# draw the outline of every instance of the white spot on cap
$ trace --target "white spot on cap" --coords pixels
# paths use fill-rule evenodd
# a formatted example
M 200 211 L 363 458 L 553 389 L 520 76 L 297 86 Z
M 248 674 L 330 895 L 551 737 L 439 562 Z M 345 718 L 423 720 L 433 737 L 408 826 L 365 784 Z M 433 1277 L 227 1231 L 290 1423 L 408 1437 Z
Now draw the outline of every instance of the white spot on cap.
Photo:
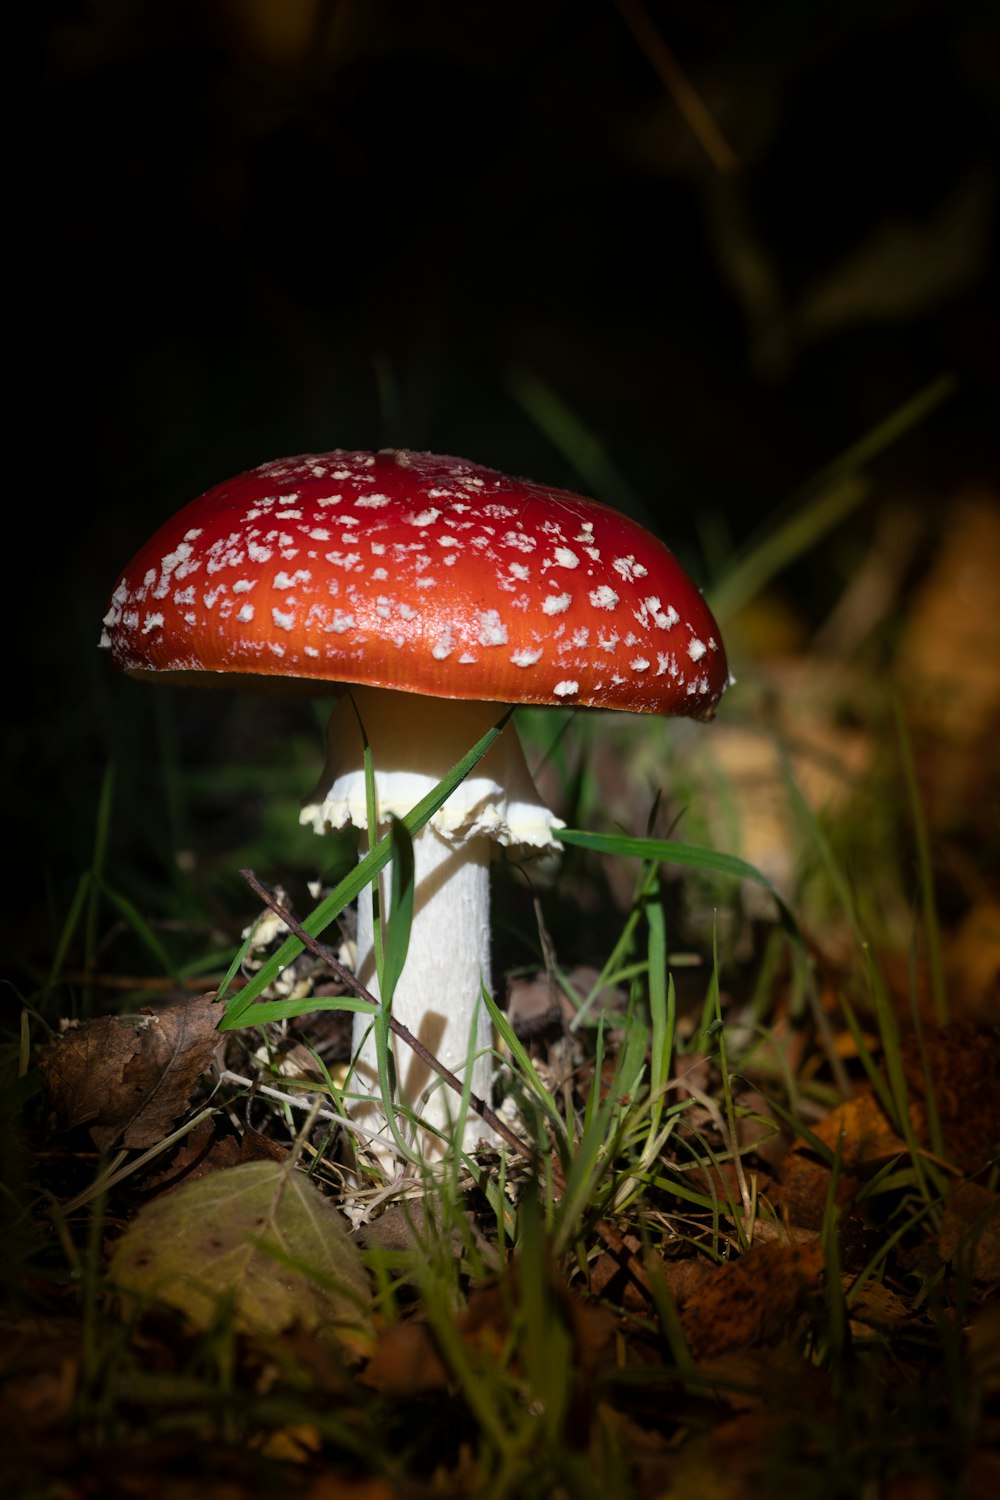
M 293 575 L 283 571 L 279 571 L 272 580 L 273 587 L 279 590 L 286 591 L 291 589 L 302 583 L 308 583 L 311 579 L 311 571 L 304 569 L 299 569 Z
M 406 517 L 407 523 L 413 526 L 423 528 L 431 526 L 440 517 L 441 513 L 438 509 L 431 507 L 426 510 L 412 514 Z
M 609 586 L 605 584 L 590 592 L 589 597 L 591 604 L 596 608 L 612 610 L 616 607 L 619 601 L 619 595 Z
M 454 648 L 453 628 L 449 625 L 444 628 L 439 635 L 437 640 L 432 649 L 432 656 L 437 660 L 442 661 L 447 659 L 451 654 Z
M 237 617 L 238 621 L 242 623 L 249 623 L 254 619 L 255 609 L 252 604 L 247 603 L 242 606 L 239 611 Z
M 234 582 L 232 586 L 232 591 L 237 594 L 250 592 L 256 586 L 257 580 L 240 579 Z
M 559 682 L 553 687 L 553 694 L 558 697 L 564 697 L 576 694 L 579 690 L 579 685 L 578 681 L 566 679 Z
M 500 544 L 506 547 L 514 548 L 524 553 L 534 552 L 536 545 L 536 539 L 522 532 L 512 530 L 505 533 L 500 540 Z
M 706 644 L 697 638 L 692 638 L 687 647 L 688 654 L 692 661 L 698 661 L 706 654 Z
M 544 598 L 542 604 L 542 611 L 547 615 L 551 616 L 563 613 L 568 609 L 572 601 L 572 595 L 567 592 L 555 595 L 551 594 Z
M 508 640 L 507 627 L 502 623 L 498 611 L 494 610 L 476 612 L 479 625 L 478 643 L 484 646 L 496 646 L 506 644 Z
M 647 670 L 650 664 L 647 658 L 640 657 L 636 657 L 630 663 L 632 670 L 638 672 L 643 672 Z
M 294 627 L 295 621 L 295 611 L 290 611 L 284 612 L 275 607 L 271 612 L 273 621 L 278 628 L 285 630 L 290 630 Z
M 513 664 L 519 667 L 526 668 L 534 665 L 543 655 L 541 648 L 533 650 L 525 648 L 516 651 L 512 654 L 510 659 Z
M 143 626 L 142 632 L 144 635 L 162 627 L 164 623 L 164 618 L 162 614 L 154 613 L 146 616 Z
M 558 545 L 554 550 L 552 564 L 568 569 L 573 569 L 579 566 L 579 557 L 571 549 Z
M 624 557 L 620 557 L 614 560 L 612 566 L 625 580 L 629 581 L 646 576 L 648 571 L 646 567 L 636 561 L 633 554 Z

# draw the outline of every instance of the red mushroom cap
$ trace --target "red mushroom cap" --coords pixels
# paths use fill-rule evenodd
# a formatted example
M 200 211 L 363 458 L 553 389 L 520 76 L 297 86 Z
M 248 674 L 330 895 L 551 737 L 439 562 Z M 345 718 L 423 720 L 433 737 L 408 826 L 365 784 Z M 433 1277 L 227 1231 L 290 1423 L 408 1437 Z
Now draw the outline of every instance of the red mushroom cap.
M 268 463 L 210 489 L 167 522 L 129 564 L 112 597 L 101 644 L 110 649 L 115 665 L 132 674 L 237 673 L 378 686 L 442 697 L 520 703 L 555 703 L 709 717 L 727 684 L 728 672 L 720 632 L 700 593 L 667 548 L 633 520 L 596 502 L 454 458 L 404 451 L 371 453 L 336 451 Z

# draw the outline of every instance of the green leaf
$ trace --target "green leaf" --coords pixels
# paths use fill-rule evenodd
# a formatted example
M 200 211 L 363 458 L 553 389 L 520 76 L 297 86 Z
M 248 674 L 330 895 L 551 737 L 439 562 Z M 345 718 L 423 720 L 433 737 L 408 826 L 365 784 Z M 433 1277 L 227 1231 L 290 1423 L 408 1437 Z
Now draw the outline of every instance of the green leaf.
M 196 1331 L 204 1331 L 228 1314 L 237 1330 L 268 1337 L 296 1327 L 342 1343 L 358 1353 L 365 1351 L 371 1339 L 370 1292 L 365 1271 L 339 1213 L 303 1173 L 270 1161 L 248 1163 L 205 1176 L 155 1200 L 141 1209 L 118 1244 L 109 1273 L 119 1290 L 145 1302 L 161 1302 L 181 1312 Z

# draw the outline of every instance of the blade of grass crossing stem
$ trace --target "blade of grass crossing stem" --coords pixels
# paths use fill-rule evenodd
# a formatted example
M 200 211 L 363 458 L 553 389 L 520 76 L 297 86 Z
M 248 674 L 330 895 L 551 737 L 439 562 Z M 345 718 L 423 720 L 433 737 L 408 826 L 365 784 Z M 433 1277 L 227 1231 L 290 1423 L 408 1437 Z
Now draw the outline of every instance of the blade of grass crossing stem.
M 280 1002 L 280 1013 L 264 1016 L 262 1007 L 255 1006 L 258 997 L 302 950 L 301 940 L 290 936 L 276 953 L 270 957 L 246 987 L 228 1001 L 219 1029 L 226 1031 L 272 1019 L 296 1015 L 316 1009 L 315 998 L 308 998 L 300 1002 Z M 319 936 L 388 863 L 392 853 L 391 838 L 387 835 L 354 867 L 307 917 L 302 926 L 312 936 Z M 498 721 L 414 808 L 401 820 L 411 836 L 420 831 L 489 749 L 509 721 L 512 710 L 507 710 Z M 346 997 L 336 997 L 334 1008 L 372 1010 L 364 1001 L 351 1005 L 342 1004 Z
M 362 740 L 362 753 L 365 784 L 366 818 L 369 848 L 377 841 L 374 833 L 380 827 L 373 756 L 363 721 L 352 694 L 351 701 Z M 358 900 L 370 900 L 372 908 L 372 921 L 373 955 L 376 971 L 381 986 L 383 959 L 383 914 L 381 908 L 381 881 L 377 875 L 371 883 L 368 895 L 362 894 Z M 379 991 L 384 996 L 384 988 Z
M 413 1155 L 396 1124 L 396 1071 L 391 1039 L 390 1021 L 394 993 L 405 964 L 413 920 L 415 875 L 412 841 L 403 823 L 396 816 L 389 816 L 389 836 L 391 847 L 389 910 L 385 912 L 377 900 L 374 914 L 382 935 L 378 958 L 380 1004 L 373 1018 L 378 1077 L 384 1115 L 397 1145 L 408 1154 Z M 379 882 L 376 876 L 372 893 Z
M 924 923 L 924 937 L 935 1017 L 939 1025 L 945 1025 L 950 1017 L 941 948 L 940 927 L 935 897 L 932 863 L 927 825 L 918 785 L 911 741 L 898 691 L 893 691 L 891 697 L 904 783 L 910 808 L 916 844 Z

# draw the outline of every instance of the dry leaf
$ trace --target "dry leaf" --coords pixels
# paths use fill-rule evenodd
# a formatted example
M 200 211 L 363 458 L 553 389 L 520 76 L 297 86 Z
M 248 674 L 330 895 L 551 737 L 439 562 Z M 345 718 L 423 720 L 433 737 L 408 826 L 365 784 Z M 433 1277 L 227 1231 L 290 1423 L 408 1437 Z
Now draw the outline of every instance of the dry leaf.
M 753 1248 L 741 1258 L 720 1267 L 702 1267 L 696 1288 L 688 1277 L 683 1291 L 670 1280 L 678 1300 L 683 1329 L 692 1354 L 697 1358 L 759 1342 L 774 1336 L 795 1313 L 805 1295 L 817 1289 L 824 1265 L 823 1248 L 817 1243 L 802 1245 L 764 1244 Z
M 896 1133 L 871 1090 L 865 1089 L 833 1110 L 819 1123 L 812 1127 L 815 1135 L 834 1152 L 840 1143 L 842 1169 L 850 1174 L 862 1175 L 862 1169 L 880 1166 L 897 1156 L 908 1153 L 906 1143 Z
M 397 1399 L 411 1399 L 416 1396 L 446 1389 L 450 1377 L 427 1328 L 422 1322 L 393 1323 L 383 1330 L 362 1377 L 365 1384 Z
M 350 1239 L 340 1214 L 303 1173 L 266 1161 L 248 1163 L 187 1183 L 144 1207 L 121 1238 L 111 1263 L 110 1278 L 119 1289 L 142 1300 L 160 1301 L 182 1312 L 197 1331 L 208 1328 L 228 1304 L 237 1330 L 267 1336 L 298 1327 L 327 1338 L 334 1337 L 358 1351 L 370 1342 L 370 1290 L 358 1250 Z
M 216 1029 L 220 1012 L 211 995 L 202 995 L 157 1012 L 144 1012 L 137 1017 L 99 1017 L 67 1031 L 43 1050 L 38 1063 L 52 1107 L 65 1127 L 87 1126 L 95 1145 L 103 1151 L 113 1147 L 144 1148 L 159 1143 L 185 1109 L 220 1040 Z

